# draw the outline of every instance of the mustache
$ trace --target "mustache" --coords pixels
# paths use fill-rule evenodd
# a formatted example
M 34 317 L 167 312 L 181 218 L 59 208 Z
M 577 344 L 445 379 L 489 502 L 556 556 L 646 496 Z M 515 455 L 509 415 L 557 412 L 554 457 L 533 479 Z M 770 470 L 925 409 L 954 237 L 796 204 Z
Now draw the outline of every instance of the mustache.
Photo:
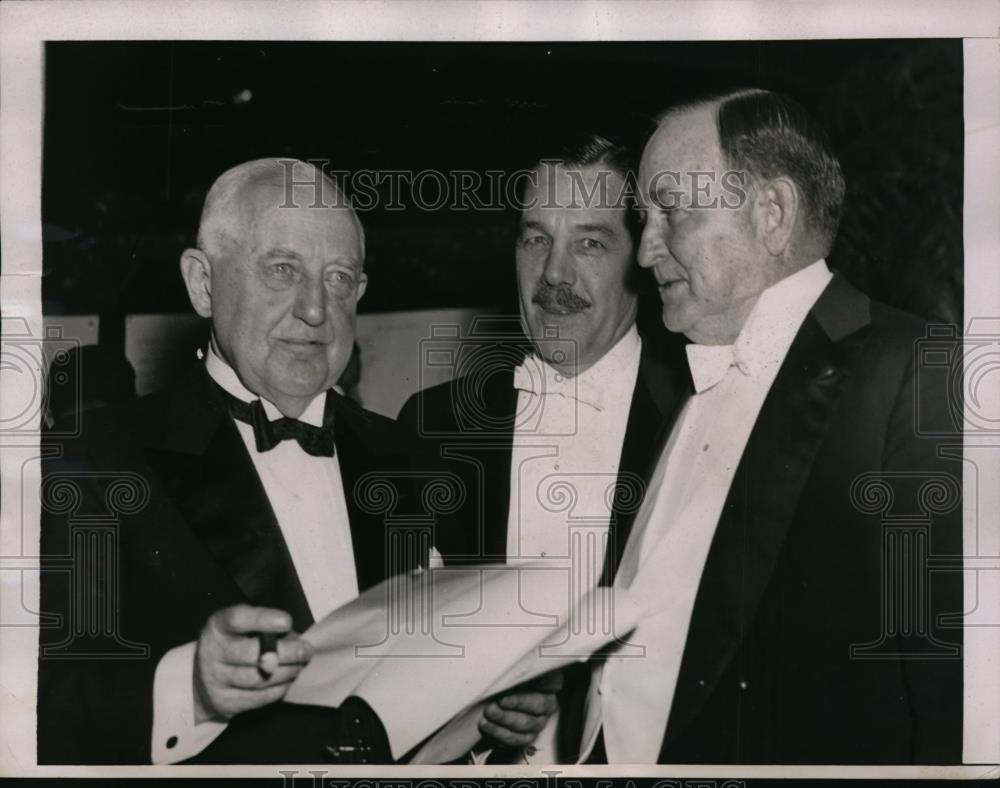
M 588 308 L 592 305 L 590 301 L 575 293 L 567 283 L 554 286 L 541 282 L 537 287 L 532 298 L 533 303 L 548 311 L 556 311 L 577 312 Z

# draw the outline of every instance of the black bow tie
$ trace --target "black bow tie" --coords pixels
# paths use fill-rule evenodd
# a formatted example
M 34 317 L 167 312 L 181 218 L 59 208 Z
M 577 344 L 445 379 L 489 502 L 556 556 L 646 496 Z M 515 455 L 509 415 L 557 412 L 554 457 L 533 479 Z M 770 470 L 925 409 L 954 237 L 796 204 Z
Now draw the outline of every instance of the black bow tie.
M 292 418 L 283 417 L 274 421 L 269 421 L 260 398 L 250 403 L 244 402 L 219 387 L 228 411 L 233 418 L 252 426 L 257 450 L 261 452 L 269 451 L 284 440 L 295 440 L 305 452 L 313 456 L 334 457 L 334 403 L 336 395 L 332 390 L 327 393 L 322 427 L 317 427 Z

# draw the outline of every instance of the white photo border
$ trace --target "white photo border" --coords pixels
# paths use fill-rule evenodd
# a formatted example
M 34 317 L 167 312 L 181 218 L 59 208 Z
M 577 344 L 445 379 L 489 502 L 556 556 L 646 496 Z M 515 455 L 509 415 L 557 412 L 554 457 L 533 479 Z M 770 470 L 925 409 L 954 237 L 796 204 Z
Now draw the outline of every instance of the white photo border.
M 964 38 L 965 171 L 964 254 L 966 324 L 1000 335 L 1000 5 L 990 0 L 911 0 L 907 2 L 756 0 L 573 2 L 488 1 L 281 2 L 277 0 L 132 2 L 120 0 L 17 0 L 0 5 L 0 225 L 2 229 L 0 292 L 5 331 L 14 319 L 34 337 L 41 337 L 41 195 L 45 41 L 62 40 L 477 41 L 779 40 L 861 38 Z M 626 776 L 641 777 L 965 777 L 997 776 L 1000 746 L 1000 626 L 984 626 L 965 630 L 965 763 L 964 767 L 780 767 L 652 766 L 558 767 L 557 778 Z M 35 718 L 37 626 L 6 626 L 0 648 L 0 776 L 282 777 L 279 766 L 207 767 L 60 767 L 35 765 Z M 0 618 L 15 605 L 30 612 L 38 610 L 38 444 L 0 439 L 2 517 L 0 531 Z M 993 606 L 985 620 L 1000 622 L 1000 454 L 985 438 L 966 434 L 965 544 L 984 571 L 966 572 L 966 600 Z M 553 778 L 553 767 L 369 767 L 350 767 L 351 776 Z M 16 415 L 12 410 L 22 398 L 8 395 L 33 384 L 25 375 L 0 369 L 0 425 Z M 1000 375 L 995 374 L 979 388 L 980 399 L 1000 405 Z M 971 459 L 970 446 L 986 449 Z M 310 777 L 306 767 L 298 767 L 298 776 Z M 338 769 L 325 767 L 332 778 Z

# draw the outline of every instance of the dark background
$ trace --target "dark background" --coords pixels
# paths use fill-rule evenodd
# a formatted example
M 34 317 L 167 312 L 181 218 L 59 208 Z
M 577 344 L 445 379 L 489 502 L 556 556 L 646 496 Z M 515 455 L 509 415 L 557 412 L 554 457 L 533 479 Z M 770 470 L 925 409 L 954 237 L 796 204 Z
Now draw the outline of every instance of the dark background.
M 515 43 L 60 42 L 47 44 L 43 192 L 44 250 L 43 300 L 46 314 L 100 313 L 102 343 L 115 342 L 125 313 L 190 311 L 176 265 L 181 249 L 193 242 L 204 192 L 218 174 L 238 162 L 263 156 L 329 159 L 335 169 L 515 169 L 530 163 L 542 139 L 561 126 L 579 125 L 640 146 L 656 112 L 670 103 L 706 91 L 746 85 L 777 89 L 799 100 L 825 123 L 844 167 L 848 188 L 842 230 L 829 262 L 871 295 L 932 320 L 961 324 L 963 167 L 962 54 L 961 41 Z M 514 309 L 513 211 L 422 211 L 411 206 L 404 211 L 366 210 L 370 285 L 360 311 L 476 306 Z M 644 322 L 656 325 L 659 306 L 646 296 Z

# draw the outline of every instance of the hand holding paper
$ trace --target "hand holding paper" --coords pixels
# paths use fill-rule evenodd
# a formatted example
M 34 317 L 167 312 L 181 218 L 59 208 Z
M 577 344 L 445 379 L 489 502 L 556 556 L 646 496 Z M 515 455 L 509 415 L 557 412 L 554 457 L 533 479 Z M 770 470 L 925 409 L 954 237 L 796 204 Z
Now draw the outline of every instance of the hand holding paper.
M 315 647 L 315 655 L 289 690 L 285 701 L 337 707 L 349 696 L 361 697 L 379 714 L 388 734 L 393 757 L 398 759 L 439 730 L 438 735 L 426 742 L 413 760 L 422 763 L 446 762 L 458 758 L 478 743 L 481 736 L 478 725 L 486 703 L 500 693 L 581 659 L 630 632 L 639 613 L 621 589 L 598 588 L 573 598 L 567 570 L 544 565 L 441 568 L 393 578 L 372 589 L 315 624 L 303 637 Z
M 479 731 L 488 739 L 508 747 L 524 747 L 533 743 L 535 739 L 557 707 L 556 693 L 563 687 L 563 673 L 557 670 L 544 675 L 520 688 L 514 688 L 486 705 L 483 716 L 478 725 Z

